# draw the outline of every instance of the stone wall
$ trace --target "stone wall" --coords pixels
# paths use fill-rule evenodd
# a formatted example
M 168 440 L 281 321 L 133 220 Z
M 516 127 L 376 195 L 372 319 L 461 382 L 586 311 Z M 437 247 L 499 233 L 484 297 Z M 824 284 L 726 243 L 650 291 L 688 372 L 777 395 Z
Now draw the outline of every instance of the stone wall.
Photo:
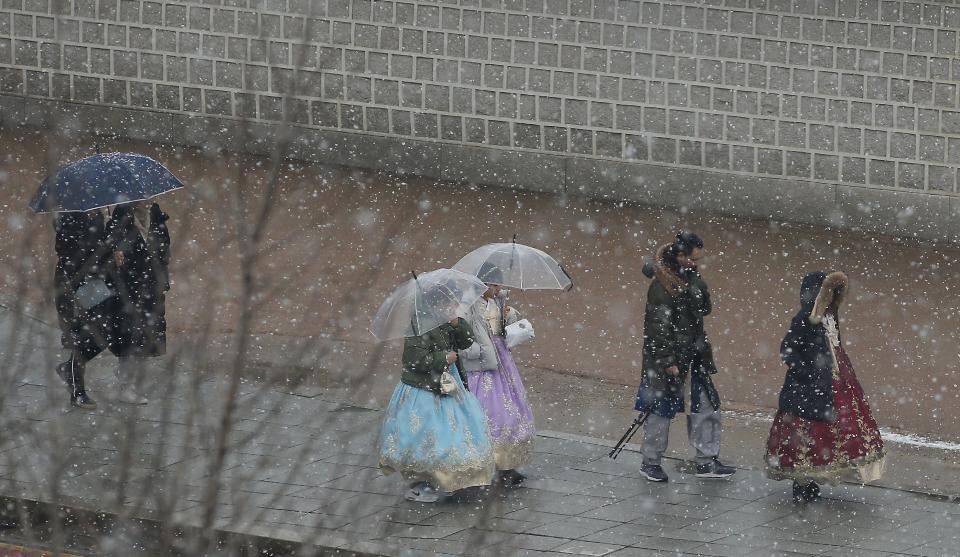
M 833 225 L 889 234 L 959 240 L 960 111 L 958 107 L 960 3 L 865 0 L 708 0 L 704 1 L 528 0 L 393 1 L 383 0 L 210 0 L 202 3 L 109 0 L 0 0 L 0 113 L 7 124 L 56 125 L 58 113 L 79 132 L 92 128 L 165 141 L 268 151 L 285 117 L 292 156 L 451 179 L 615 198 L 701 211 Z

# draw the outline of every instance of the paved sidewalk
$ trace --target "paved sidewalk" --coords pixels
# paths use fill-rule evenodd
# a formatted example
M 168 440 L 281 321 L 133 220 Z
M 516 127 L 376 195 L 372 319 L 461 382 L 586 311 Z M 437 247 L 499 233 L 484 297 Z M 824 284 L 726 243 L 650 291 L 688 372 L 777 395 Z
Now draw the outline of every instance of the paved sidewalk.
M 410 503 L 403 499 L 404 484 L 398 476 L 383 477 L 376 466 L 375 443 L 381 417 L 380 410 L 345 403 L 336 389 L 290 389 L 249 381 L 241 386 L 237 409 L 239 419 L 230 426 L 231 445 L 216 515 L 216 528 L 377 554 L 545 555 L 554 554 L 637 556 L 665 555 L 758 556 L 938 556 L 957 555 L 960 544 L 960 504 L 895 490 L 853 486 L 826 487 L 824 501 L 801 507 L 790 502 L 789 484 L 769 482 L 759 471 L 741 470 L 732 481 L 702 481 L 669 467 L 670 484 L 650 484 L 638 476 L 640 457 L 631 447 L 616 462 L 606 458 L 609 442 L 544 431 L 537 440 L 535 463 L 526 470 L 531 479 L 520 489 L 471 490 L 434 505 Z M 138 517 L 172 517 L 184 524 L 200 524 L 226 383 L 215 373 L 167 373 L 157 361 L 153 369 L 153 401 L 147 407 L 125 407 L 111 401 L 110 358 L 91 368 L 91 385 L 101 405 L 93 413 L 66 408 L 63 386 L 55 382 L 43 346 L 50 346 L 52 330 L 36 320 L 11 326 L 9 316 L 0 320 L 0 361 L 17 363 L 6 367 L 0 412 L 0 495 L 61 502 L 93 509 L 126 509 Z

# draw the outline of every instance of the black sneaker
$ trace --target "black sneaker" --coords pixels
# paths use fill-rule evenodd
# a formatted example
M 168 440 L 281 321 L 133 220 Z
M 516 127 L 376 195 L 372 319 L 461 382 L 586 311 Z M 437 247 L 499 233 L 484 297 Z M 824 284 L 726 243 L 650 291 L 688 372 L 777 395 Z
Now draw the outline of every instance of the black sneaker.
M 794 503 L 799 504 L 805 502 L 805 486 L 796 481 L 793 481 L 792 488 L 792 498 Z
M 727 478 L 735 474 L 736 470 L 735 468 L 723 464 L 716 458 L 714 458 L 706 464 L 697 464 L 695 477 L 717 479 Z
M 505 470 L 501 472 L 500 476 L 502 484 L 506 487 L 517 487 L 521 485 L 527 477 L 514 469 L 510 470 Z
M 812 481 L 803 485 L 797 481 L 793 481 L 793 499 L 795 503 L 806 503 L 813 502 L 819 499 L 821 494 L 820 486 L 817 483 Z
M 794 502 L 799 503 L 813 502 L 819 499 L 821 494 L 821 490 L 818 484 L 812 481 L 804 485 L 794 480 L 793 487 L 793 498 Z
M 96 403 L 88 395 L 84 389 L 71 395 L 71 405 L 83 409 L 92 409 L 96 408 Z
M 668 477 L 660 465 L 649 465 L 643 464 L 640 470 L 641 474 L 647 479 L 652 482 L 668 482 Z

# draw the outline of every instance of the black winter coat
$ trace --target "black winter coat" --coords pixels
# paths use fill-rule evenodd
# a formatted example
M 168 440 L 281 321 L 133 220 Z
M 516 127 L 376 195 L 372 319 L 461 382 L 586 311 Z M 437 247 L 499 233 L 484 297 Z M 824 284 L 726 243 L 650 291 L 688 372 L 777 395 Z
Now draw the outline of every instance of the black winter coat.
M 55 248 L 58 257 L 57 271 L 65 274 L 75 290 L 85 278 L 98 272 L 109 258 L 110 254 L 104 243 L 105 218 L 100 211 L 89 213 L 78 212 L 60 213 L 54 220 L 54 228 L 56 233 Z
M 136 225 L 132 208 L 128 206 L 121 206 L 115 209 L 107 228 L 107 233 L 114 250 L 124 253 L 124 265 L 116 270 L 115 284 L 120 306 L 118 322 L 115 327 L 115 344 L 121 355 L 158 356 L 165 353 L 166 343 L 165 292 L 169 290 L 170 237 L 166 222 L 170 219 L 155 202 L 150 208 L 150 224 L 144 236 Z
M 810 319 L 823 282 L 827 275 L 821 272 L 806 274 L 801 287 L 801 309 L 794 317 L 781 345 L 781 358 L 788 368 L 779 399 L 779 411 L 806 419 L 829 422 L 834 421 L 833 406 L 833 373 L 834 359 L 824 325 L 819 322 L 814 323 Z
M 64 348 L 73 349 L 78 341 L 79 330 L 84 324 L 83 311 L 78 307 L 75 296 L 76 291 L 83 283 L 92 278 L 102 278 L 107 284 L 111 284 L 108 271 L 112 251 L 105 238 L 105 217 L 99 210 L 91 212 L 70 212 L 58 214 L 54 220 L 55 238 L 55 249 L 58 259 L 55 270 L 55 300 L 59 324 L 62 332 L 61 341 Z
M 474 333 L 468 322 L 461 318 L 456 327 L 447 323 L 420 336 L 406 337 L 402 357 L 403 370 L 400 381 L 411 386 L 431 391 L 441 395 L 440 375 L 449 368 L 446 359 L 448 353 L 469 348 L 475 342 Z M 458 368 L 462 383 L 467 387 L 467 377 L 465 371 Z
M 643 274 L 656 277 L 648 289 L 644 327 L 643 366 L 647 385 L 655 394 L 656 398 L 663 396 L 679 397 L 688 373 L 692 371 L 701 375 L 708 387 L 708 396 L 715 407 L 719 409 L 719 397 L 708 376 L 717 372 L 710 343 L 705 332 L 703 318 L 711 313 L 712 305 L 707 285 L 696 271 L 687 272 L 684 289 L 681 293 L 672 296 L 652 267 L 646 267 Z M 665 369 L 673 365 L 678 366 L 682 374 L 675 377 L 666 374 Z

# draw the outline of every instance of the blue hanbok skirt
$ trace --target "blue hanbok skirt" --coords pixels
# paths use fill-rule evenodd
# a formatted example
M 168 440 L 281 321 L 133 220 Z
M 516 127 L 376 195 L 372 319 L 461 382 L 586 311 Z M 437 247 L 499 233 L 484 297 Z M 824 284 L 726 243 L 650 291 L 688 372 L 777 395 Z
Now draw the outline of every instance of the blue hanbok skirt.
M 397 386 L 386 410 L 380 439 L 379 460 L 381 469 L 386 475 L 399 471 L 407 481 L 426 481 L 441 490 L 450 492 L 468 487 L 490 485 L 495 472 L 495 461 L 485 413 L 474 395 L 464 388 L 455 366 L 451 366 L 451 373 L 461 390 L 457 394 L 443 395 L 402 383 Z

